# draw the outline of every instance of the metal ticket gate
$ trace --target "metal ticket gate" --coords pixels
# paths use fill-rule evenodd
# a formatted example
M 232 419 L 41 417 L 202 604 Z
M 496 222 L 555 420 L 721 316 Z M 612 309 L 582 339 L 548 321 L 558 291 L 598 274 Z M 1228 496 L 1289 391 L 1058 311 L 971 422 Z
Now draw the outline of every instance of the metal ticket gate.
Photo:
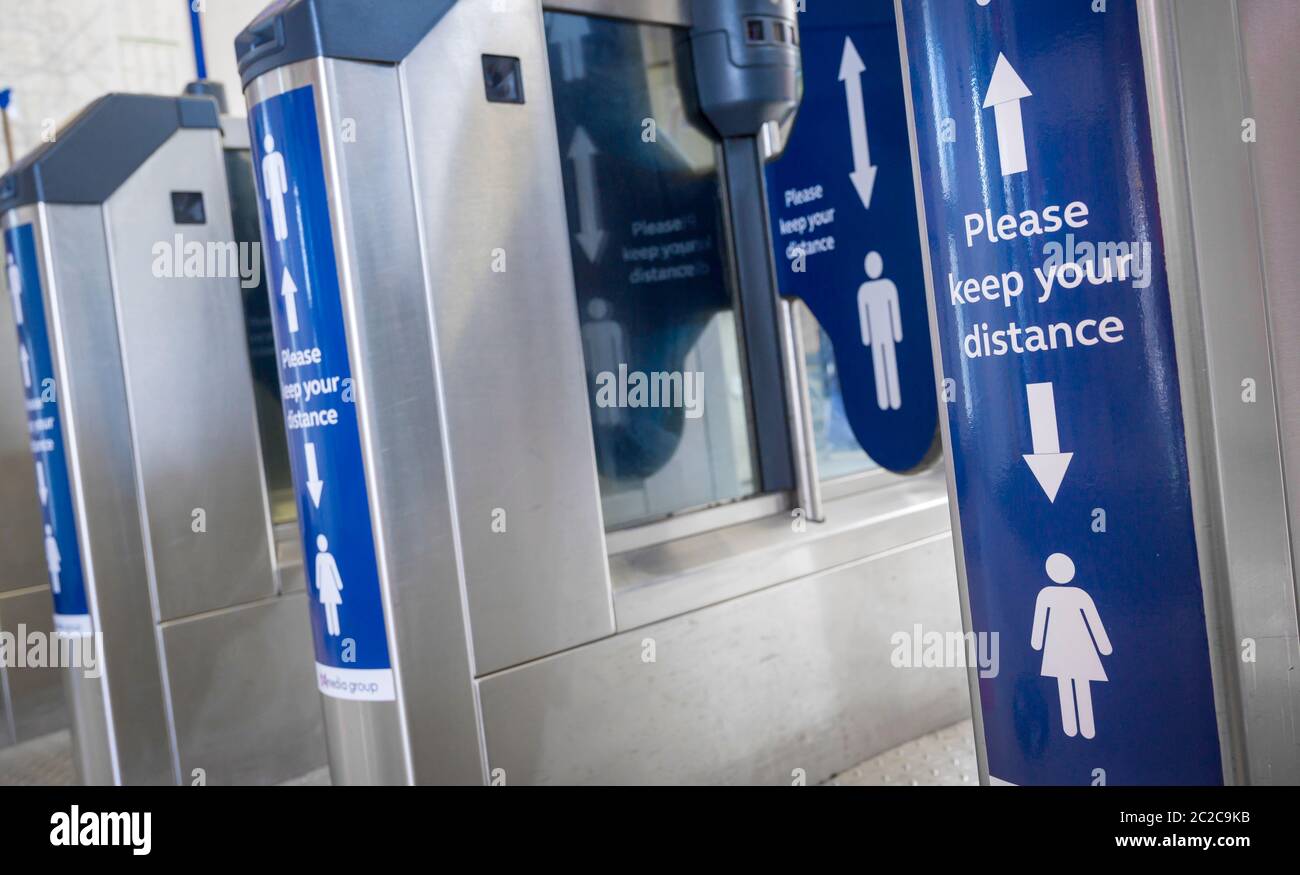
M 812 462 L 824 417 L 806 417 L 805 341 L 776 292 L 763 174 L 797 106 L 798 28 L 791 2 L 421 0 L 386 4 L 381 19 L 353 0 L 303 0 L 272 5 L 237 38 L 260 196 L 288 442 L 299 509 L 333 778 L 337 783 L 814 782 L 890 746 L 960 719 L 966 704 L 961 671 L 909 672 L 889 659 L 898 634 L 959 627 L 942 474 L 931 466 L 908 477 L 870 469 L 859 449 L 833 456 L 845 476 L 823 481 Z
M 1292 679 L 1300 656 L 1294 552 L 1295 428 L 1294 335 L 1279 319 L 1295 313 L 1295 274 L 1288 269 L 1286 179 L 1295 172 L 1283 131 L 1293 120 L 1294 53 L 1275 54 L 1275 35 L 1297 27 L 1292 3 L 1145 0 L 1058 4 L 1003 0 L 977 5 L 922 0 L 897 4 L 910 69 L 919 177 L 918 196 L 929 232 L 933 322 L 939 363 L 951 398 L 943 427 L 953 458 L 950 488 L 967 629 L 1001 641 L 1001 671 L 993 677 L 971 675 L 981 772 L 987 782 L 1021 784 L 1293 784 L 1300 780 L 1300 692 Z
M 311 687 L 301 568 L 288 559 L 278 567 L 268 494 L 276 489 L 275 445 L 261 446 L 250 366 L 250 333 L 256 360 L 256 317 L 247 321 L 240 286 L 255 286 L 258 255 L 233 229 L 227 165 L 216 103 L 211 99 L 112 94 L 90 105 L 45 145 L 22 160 L 0 182 L 0 205 L 7 258 L 13 258 L 20 288 L 14 298 L 30 440 L 40 494 L 45 550 L 60 640 L 80 643 L 79 660 L 65 672 L 74 730 L 76 768 L 87 784 L 275 782 L 309 772 L 325 761 L 319 705 Z

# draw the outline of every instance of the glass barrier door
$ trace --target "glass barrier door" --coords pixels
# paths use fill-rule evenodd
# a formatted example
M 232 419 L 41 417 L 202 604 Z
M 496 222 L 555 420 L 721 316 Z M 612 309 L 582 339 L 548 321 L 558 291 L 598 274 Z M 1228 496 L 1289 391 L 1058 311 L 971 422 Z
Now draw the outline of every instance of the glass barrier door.
M 548 11 L 545 18 L 579 312 L 605 524 L 610 530 L 748 497 L 758 492 L 753 435 L 728 257 L 717 146 L 707 125 L 693 113 L 694 82 L 685 32 L 669 27 Z

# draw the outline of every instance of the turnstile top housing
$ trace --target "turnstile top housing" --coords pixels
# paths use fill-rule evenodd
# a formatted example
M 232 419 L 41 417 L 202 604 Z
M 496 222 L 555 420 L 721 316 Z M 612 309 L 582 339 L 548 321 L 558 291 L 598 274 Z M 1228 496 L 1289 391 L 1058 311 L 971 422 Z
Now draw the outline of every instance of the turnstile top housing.
M 300 61 L 315 57 L 396 64 L 407 56 L 458 0 L 386 0 L 381 14 L 376 14 L 372 0 L 280 0 L 266 9 L 237 36 L 235 46 L 242 86 L 246 88 L 252 81 L 267 72 Z
M 177 129 L 221 129 L 216 101 L 208 97 L 161 98 L 149 95 L 110 93 L 91 103 L 66 125 L 56 140 L 45 143 L 19 161 L 0 179 L 0 214 L 33 203 L 86 204 L 104 203 Z

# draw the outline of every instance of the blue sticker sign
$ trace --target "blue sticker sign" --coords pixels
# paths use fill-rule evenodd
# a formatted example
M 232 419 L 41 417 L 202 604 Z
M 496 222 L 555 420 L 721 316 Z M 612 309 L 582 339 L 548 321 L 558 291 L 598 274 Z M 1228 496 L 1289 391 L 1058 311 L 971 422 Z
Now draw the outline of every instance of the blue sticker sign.
M 768 193 L 778 277 L 782 294 L 803 299 L 831 340 L 849 422 L 864 451 L 883 468 L 904 473 L 922 463 L 935 445 L 938 420 L 933 363 L 903 83 L 892 0 L 872 0 L 856 4 L 813 3 L 799 16 L 803 63 L 804 96 L 784 154 L 767 168 Z
M 997 670 L 981 672 L 979 686 L 989 776 L 1013 784 L 1220 784 L 1222 773 L 1188 466 L 1135 0 L 1112 0 L 1098 13 L 1090 2 L 916 0 L 903 5 L 951 448 L 973 630 L 998 652 Z
M 262 225 L 288 446 L 304 548 L 319 690 L 335 698 L 373 701 L 392 700 L 395 695 L 357 417 L 353 382 L 325 182 L 313 87 L 306 86 L 264 100 L 251 110 L 254 166 L 262 208 Z
M 25 224 L 4 231 L 6 280 L 18 335 L 19 366 L 23 385 L 31 452 L 34 458 L 37 490 L 42 512 L 44 549 L 54 604 L 55 633 L 68 637 L 89 637 L 93 626 L 88 606 L 69 471 L 64 448 L 58 392 L 47 325 L 33 225 Z

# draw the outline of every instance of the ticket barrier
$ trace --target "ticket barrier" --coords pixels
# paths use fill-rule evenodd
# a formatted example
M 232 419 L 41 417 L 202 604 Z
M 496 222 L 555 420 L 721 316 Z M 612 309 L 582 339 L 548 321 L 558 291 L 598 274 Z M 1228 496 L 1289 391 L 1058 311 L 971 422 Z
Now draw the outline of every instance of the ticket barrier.
M 333 777 L 336 783 L 812 782 L 964 715 L 962 671 L 907 672 L 889 663 L 894 632 L 959 627 L 942 473 L 932 465 L 904 477 L 873 469 L 822 484 L 810 471 L 798 335 L 776 294 L 762 170 L 798 106 L 798 31 L 793 2 L 394 1 L 363 30 L 364 2 L 300 0 L 272 5 L 237 38 L 272 286 L 276 337 Z
M 291 505 L 271 509 L 286 476 L 277 410 L 259 434 L 259 414 L 279 398 L 275 384 L 254 386 L 270 349 L 259 337 L 260 259 L 255 232 L 230 201 L 245 189 L 246 144 L 223 137 L 217 104 L 210 98 L 109 94 L 89 106 L 0 180 L 0 212 L 10 277 L 30 436 L 43 523 L 44 550 L 61 640 L 80 643 L 64 673 L 72 716 L 76 769 L 82 781 L 93 784 L 202 784 L 279 782 L 309 772 L 325 763 L 324 738 L 306 650 L 309 640 L 301 562 L 274 532 L 292 526 Z

